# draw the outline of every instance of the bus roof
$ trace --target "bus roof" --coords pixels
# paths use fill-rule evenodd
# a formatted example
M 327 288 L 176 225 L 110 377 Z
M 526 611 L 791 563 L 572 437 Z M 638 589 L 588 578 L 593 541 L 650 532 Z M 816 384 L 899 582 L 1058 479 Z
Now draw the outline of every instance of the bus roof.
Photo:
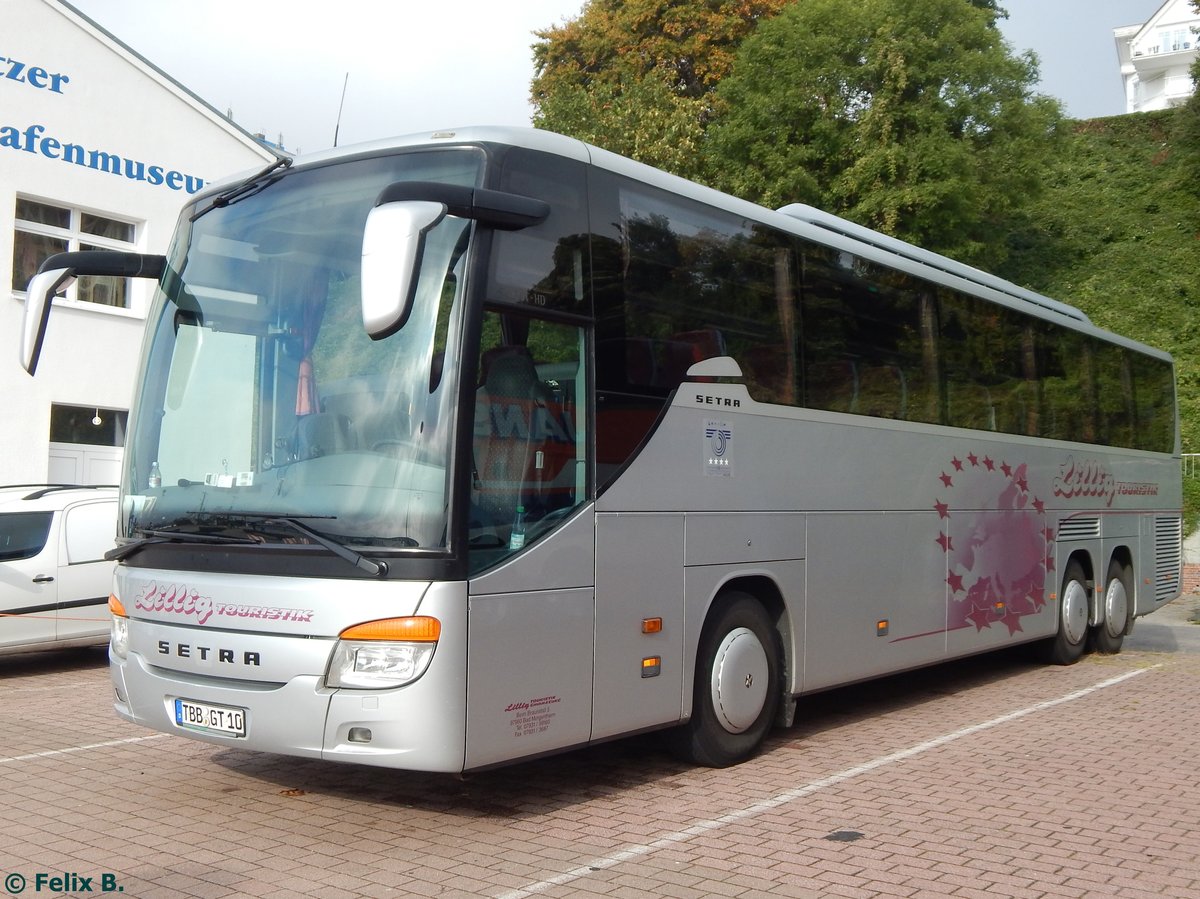
M 941 270 L 1024 301 L 1046 308 L 1082 322 L 1090 323 L 1090 319 L 1079 309 L 1055 300 L 978 269 L 909 243 L 880 233 L 805 204 L 791 204 L 780 208 L 779 212 L 838 234 L 844 235 L 930 267 Z
M 886 264 L 895 264 L 911 273 L 922 271 L 940 281 L 940 276 L 967 282 L 1016 307 L 1030 307 L 1095 329 L 1095 325 L 1081 310 L 950 258 L 878 232 L 804 204 L 792 204 L 773 210 L 624 157 L 574 138 L 532 127 L 500 126 L 470 126 L 398 136 L 304 155 L 294 160 L 296 169 L 411 147 L 435 145 L 506 145 L 545 152 L 597 166 L 801 236 L 846 249 L 867 250 L 864 255 Z M 1162 354 L 1119 335 L 1109 335 L 1127 343 Z M 212 186 L 217 191 L 227 183 Z

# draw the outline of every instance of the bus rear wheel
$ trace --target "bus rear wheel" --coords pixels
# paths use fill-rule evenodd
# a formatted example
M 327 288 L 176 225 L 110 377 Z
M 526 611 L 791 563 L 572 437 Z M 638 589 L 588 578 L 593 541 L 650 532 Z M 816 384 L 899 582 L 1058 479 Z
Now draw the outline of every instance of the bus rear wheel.
M 1104 622 L 1093 629 L 1092 638 L 1096 651 L 1106 654 L 1114 654 L 1120 651 L 1128 624 L 1130 612 L 1129 591 L 1127 585 L 1126 570 L 1120 562 L 1115 559 L 1110 563 L 1104 599 Z
M 1056 635 L 1046 642 L 1046 660 L 1053 664 L 1070 665 L 1077 661 L 1083 654 L 1088 637 L 1089 599 L 1085 573 L 1079 561 L 1072 560 L 1066 567 L 1059 602 L 1058 629 Z
M 710 767 L 727 767 L 746 759 L 758 749 L 773 723 L 780 696 L 780 657 L 776 632 L 763 606 L 749 593 L 730 593 L 715 617 L 706 624 L 698 648 L 691 719 L 672 734 L 674 751 L 688 761 Z

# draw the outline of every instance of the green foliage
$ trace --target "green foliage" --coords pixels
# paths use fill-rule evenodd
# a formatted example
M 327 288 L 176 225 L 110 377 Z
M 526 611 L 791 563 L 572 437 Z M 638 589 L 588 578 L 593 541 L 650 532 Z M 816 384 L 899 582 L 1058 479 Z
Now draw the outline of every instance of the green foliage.
M 1020 226 L 1010 231 L 1008 261 L 998 273 L 1012 280 L 1081 308 L 1097 325 L 1171 352 L 1174 356 L 1184 452 L 1200 452 L 1200 293 L 1194 275 L 1200 268 L 1200 209 L 1177 129 L 1185 109 L 1076 122 L 1058 154 L 1046 167 L 1047 191 L 1026 205 Z M 1185 511 L 1189 532 L 1200 523 L 1200 488 L 1193 483 L 1186 495 Z
M 1183 188 L 1196 196 L 1200 196 L 1200 95 L 1194 94 L 1181 109 L 1174 124 L 1174 145 L 1180 156 L 1180 163 L 1190 176 Z M 1200 82 L 1200 55 L 1191 66 L 1191 77 L 1194 85 Z M 1200 0 L 1193 0 L 1192 5 L 1195 12 L 1200 16 Z
M 737 46 L 761 19 L 775 14 L 785 0 L 588 0 L 578 18 L 539 31 L 534 46 L 535 77 L 531 87 L 535 126 L 585 139 L 613 151 L 683 175 L 696 175 L 700 137 L 713 112 L 712 91 L 729 70 Z
M 786 6 L 777 17 L 764 21 L 743 43 L 732 71 L 717 89 L 720 112 L 707 132 L 706 151 L 710 180 L 724 190 L 772 206 L 795 201 L 809 202 L 863 224 L 975 264 L 994 265 L 1004 250 L 992 237 L 1024 199 L 1038 190 L 1042 162 L 1052 153 L 1061 113 L 1057 101 L 1032 93 L 1038 77 L 1033 55 L 1013 56 L 994 25 L 997 11 L 956 0 L 806 0 Z

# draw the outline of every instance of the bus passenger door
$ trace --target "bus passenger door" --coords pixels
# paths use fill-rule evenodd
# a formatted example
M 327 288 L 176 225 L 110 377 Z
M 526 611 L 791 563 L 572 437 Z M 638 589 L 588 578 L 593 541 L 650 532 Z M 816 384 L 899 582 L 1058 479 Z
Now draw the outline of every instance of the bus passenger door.
M 488 312 L 484 317 L 478 384 L 476 388 L 468 548 L 470 565 L 466 767 L 470 769 L 588 743 L 591 729 L 594 575 L 593 507 L 587 503 L 588 406 L 583 366 L 585 333 L 580 327 L 508 313 Z
M 684 605 L 684 516 L 680 513 L 630 513 L 608 512 L 596 515 L 596 636 L 592 739 L 600 739 L 678 721 L 681 715 L 684 677 L 683 609 Z

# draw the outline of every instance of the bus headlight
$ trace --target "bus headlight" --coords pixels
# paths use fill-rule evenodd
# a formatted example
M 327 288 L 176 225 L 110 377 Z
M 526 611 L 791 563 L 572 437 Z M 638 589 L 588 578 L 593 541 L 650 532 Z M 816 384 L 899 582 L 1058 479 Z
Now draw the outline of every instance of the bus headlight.
M 114 656 L 123 660 L 127 658 L 129 641 L 128 620 L 124 607 L 114 595 L 110 595 L 108 606 L 112 616 L 110 638 L 110 647 Z
M 422 676 L 432 660 L 440 633 L 440 621 L 426 617 L 409 617 L 373 621 L 351 627 L 342 632 L 331 657 L 326 680 L 327 686 L 337 688 L 382 689 L 399 687 L 412 682 Z

